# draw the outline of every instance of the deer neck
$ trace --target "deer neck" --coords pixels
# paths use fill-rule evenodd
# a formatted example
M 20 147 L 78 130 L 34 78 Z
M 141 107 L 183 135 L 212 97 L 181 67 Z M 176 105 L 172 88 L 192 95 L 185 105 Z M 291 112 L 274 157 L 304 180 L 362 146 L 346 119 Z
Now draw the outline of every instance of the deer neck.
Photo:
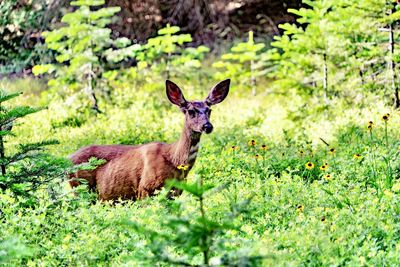
M 185 122 L 183 131 L 179 140 L 172 145 L 172 161 L 175 166 L 181 165 L 182 164 L 189 165 L 189 169 L 193 166 L 196 159 L 200 141 L 201 133 L 190 130 L 186 122 Z

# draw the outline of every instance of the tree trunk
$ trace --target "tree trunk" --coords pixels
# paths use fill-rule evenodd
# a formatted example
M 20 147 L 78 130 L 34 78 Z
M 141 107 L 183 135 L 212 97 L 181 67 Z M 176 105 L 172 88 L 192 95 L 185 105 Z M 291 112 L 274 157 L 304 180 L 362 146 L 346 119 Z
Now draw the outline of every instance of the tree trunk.
M 252 95 L 255 96 L 257 92 L 256 91 L 256 79 L 254 74 L 255 70 L 254 66 L 254 62 L 252 59 L 250 62 L 251 81 Z
M 323 69 L 323 83 L 324 93 L 324 97 L 326 104 L 328 101 L 328 71 L 327 60 L 327 56 L 325 52 L 323 55 L 323 60 L 324 64 Z
M 390 57 L 389 66 L 390 64 L 391 78 L 391 84 L 393 95 L 393 107 L 397 110 L 400 106 L 399 94 L 399 90 L 396 84 L 396 65 L 394 61 L 394 28 L 394 22 L 389 23 L 389 41 Z M 394 7 L 393 7 L 391 11 L 391 13 L 395 12 Z
M 0 158 L 2 162 L 1 165 L 1 172 L 4 177 L 6 174 L 5 156 L 5 152 L 4 141 L 3 136 L 0 136 Z M 4 130 L 4 128 L 2 127 L 0 127 L 0 130 Z M 12 126 L 11 127 L 12 129 Z
M 89 97 L 92 103 L 92 107 L 91 108 L 98 114 L 102 113 L 99 108 L 98 105 L 98 103 L 97 96 L 96 96 L 93 84 L 93 77 L 92 77 L 94 73 L 93 74 L 92 64 L 90 64 L 88 79 L 88 91 Z
M 364 74 L 363 70 L 361 67 L 359 70 L 359 74 L 361 85 L 361 86 L 365 85 Z
M 0 159 L 2 160 L 1 167 L 1 172 L 3 176 L 6 175 L 6 166 L 4 162 L 5 158 L 5 152 L 3 136 L 0 136 Z

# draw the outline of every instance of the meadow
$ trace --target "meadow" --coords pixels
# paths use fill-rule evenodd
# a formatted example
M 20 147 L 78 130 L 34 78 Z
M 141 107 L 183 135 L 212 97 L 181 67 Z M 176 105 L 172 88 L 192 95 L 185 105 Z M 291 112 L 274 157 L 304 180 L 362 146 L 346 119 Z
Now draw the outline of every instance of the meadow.
M 216 233 L 211 248 L 211 262 L 220 263 L 228 256 L 240 266 L 247 266 L 245 257 L 262 256 L 262 265 L 351 265 L 397 265 L 399 261 L 398 229 L 399 199 L 400 184 L 398 180 L 399 170 L 397 158 L 399 151 L 398 132 L 399 114 L 378 103 L 374 108 L 355 109 L 348 107 L 345 112 L 340 108 L 344 103 L 337 102 L 322 110 L 311 108 L 308 116 L 294 120 L 293 109 L 302 103 L 294 98 L 288 107 L 286 97 L 266 94 L 254 96 L 242 93 L 234 87 L 227 100 L 213 111 L 212 120 L 216 128 L 214 133 L 202 137 L 200 155 L 187 180 L 192 183 L 199 178 L 217 187 L 204 197 L 207 216 L 220 223 L 227 219 L 233 224 L 232 228 Z M 1 228 L 1 236 L 11 244 L 11 254 L 22 252 L 22 257 L 11 258 L 9 264 L 35 266 L 62 265 L 117 265 L 140 266 L 152 264 L 152 245 L 146 235 L 147 231 L 159 231 L 171 237 L 185 231 L 185 225 L 173 230 L 164 225 L 170 216 L 182 217 L 189 221 L 198 214 L 198 204 L 191 194 L 185 193 L 176 200 L 166 201 L 162 191 L 157 197 L 138 202 L 106 203 L 92 202 L 96 197 L 88 194 L 86 188 L 80 188 L 80 195 L 74 196 L 65 181 L 57 180 L 63 197 L 53 200 L 46 191 L 40 191 L 39 204 L 34 208 L 17 211 L 20 201 L 7 191 L 1 195 L 2 218 L 7 222 Z M 41 140 L 49 137 L 61 140 L 60 144 L 49 149 L 54 155 L 65 157 L 83 145 L 116 143 L 139 144 L 156 140 L 171 142 L 178 138 L 182 127 L 182 116 L 176 107 L 167 102 L 161 81 L 150 93 L 145 83 L 138 88 L 124 87 L 115 97 L 119 101 L 117 106 L 107 106 L 107 115 L 101 115 L 79 126 L 55 127 L 58 121 L 67 116 L 61 102 L 52 101 L 48 109 L 24 119 L 16 133 L 21 140 Z M 184 248 L 167 243 L 163 249 L 174 257 L 196 264 L 201 263 L 201 255 L 195 249 L 185 253 Z M 206 87 L 187 83 L 183 87 L 189 99 L 201 98 L 212 84 Z M 28 92 L 19 100 L 30 104 L 41 102 L 37 95 Z M 388 122 L 380 117 L 390 112 Z M 375 124 L 372 130 L 368 130 L 369 120 Z M 13 87 L 7 81 L 3 86 Z M 146 231 L 137 231 L 142 226 Z M 385 129 L 387 124 L 387 145 Z
M 346 1 L 304 1 L 309 7 L 293 11 L 307 27 L 302 28 L 294 24 L 282 24 L 283 34 L 268 44 L 254 37 L 253 32 L 246 33 L 246 39 L 232 43 L 230 50 L 221 55 L 210 52 L 206 46 L 184 47 L 192 38 L 177 27 L 167 25 L 145 44 L 132 44 L 126 39 L 113 40 L 106 26 L 119 9 L 97 8 L 103 2 L 73 1 L 80 8 L 74 13 L 67 13 L 62 20 L 66 26 L 44 33 L 49 52 L 55 58 L 32 67 L 34 75 L 0 79 L 0 89 L 21 95 L 12 98 L 2 93 L 0 97 L 0 135 L 5 141 L 6 156 L 15 153 L 16 157 L 1 158 L 0 163 L 8 168 L 0 177 L 0 266 L 400 266 L 400 114 L 396 100 L 398 47 L 391 52 L 387 50 L 387 32 L 375 31 L 380 26 L 394 26 L 398 13 L 384 14 L 391 7 L 385 2 L 366 1 L 359 5 Z M 203 100 L 214 85 L 222 79 L 232 78 L 231 89 L 225 101 L 213 108 L 211 119 L 215 130 L 209 135 L 203 134 L 196 162 L 185 182 L 170 182 L 154 196 L 138 201 L 99 201 L 96 193 L 88 190 L 85 184 L 75 188 L 69 187 L 67 174 L 74 170 L 67 157 L 81 147 L 92 144 L 142 144 L 155 141 L 171 143 L 179 138 L 183 125 L 183 113 L 167 100 L 165 84 L 167 78 L 178 84 L 188 100 Z M 37 112 L 11 112 L 11 107 L 45 107 Z M 181 196 L 171 199 L 166 196 L 172 185 L 184 190 Z M 129 58 L 134 58 L 136 65 L 124 67 Z M 400 38 L 395 31 L 394 40 Z

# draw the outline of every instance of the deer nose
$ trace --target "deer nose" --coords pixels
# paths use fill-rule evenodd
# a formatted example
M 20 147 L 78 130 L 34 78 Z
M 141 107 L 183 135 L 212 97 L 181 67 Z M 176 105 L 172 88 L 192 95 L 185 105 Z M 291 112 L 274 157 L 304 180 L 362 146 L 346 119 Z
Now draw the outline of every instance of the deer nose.
M 203 131 L 208 134 L 212 132 L 213 128 L 213 125 L 212 124 L 208 122 L 209 123 L 204 124 L 202 128 Z

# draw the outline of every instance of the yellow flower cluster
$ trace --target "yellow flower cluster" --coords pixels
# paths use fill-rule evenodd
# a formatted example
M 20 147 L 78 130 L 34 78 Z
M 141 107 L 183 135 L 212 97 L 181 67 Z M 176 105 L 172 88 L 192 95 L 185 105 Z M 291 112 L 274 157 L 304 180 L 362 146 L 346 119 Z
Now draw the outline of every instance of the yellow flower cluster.
M 237 151 L 241 149 L 239 148 L 241 147 L 234 145 L 230 147 L 229 150 L 230 152 L 235 151 Z
M 264 144 L 263 145 L 262 144 L 260 148 L 262 149 L 260 150 L 268 150 L 268 146 Z
M 261 155 L 257 154 L 253 157 L 258 160 L 262 160 L 263 158 Z
M 374 125 L 373 121 L 369 121 L 368 123 L 368 127 L 367 127 L 369 131 L 372 131 L 373 127 L 374 129 Z
M 299 212 L 303 212 L 304 210 L 304 206 L 302 205 L 298 205 L 297 208 L 298 213 Z
M 252 147 L 256 146 L 256 142 L 253 138 L 252 140 L 248 141 L 248 145 Z
M 387 113 L 383 115 L 382 118 L 382 119 L 385 123 L 388 122 L 389 118 L 390 118 L 390 114 L 388 113 Z
M 227 152 L 232 152 L 240 150 L 240 146 L 234 145 L 233 145 L 227 149 L 229 151 Z M 255 148 L 257 144 L 257 141 L 253 139 L 249 140 L 248 143 L 247 143 L 249 147 Z M 269 149 L 269 147 L 267 145 L 263 144 L 259 147 L 261 149 L 259 150 L 265 151 Z M 262 155 L 258 154 L 254 155 L 255 160 L 256 159 L 259 160 L 263 159 Z
M 177 169 L 185 171 L 188 170 L 189 166 L 190 165 L 183 164 L 181 164 L 177 166 Z
M 305 166 L 306 168 L 306 169 L 310 170 L 314 169 L 314 165 L 315 167 L 314 163 L 310 162 L 307 162 Z
M 326 171 L 329 167 L 329 165 L 326 161 L 324 164 L 320 166 L 320 170 L 322 171 Z

